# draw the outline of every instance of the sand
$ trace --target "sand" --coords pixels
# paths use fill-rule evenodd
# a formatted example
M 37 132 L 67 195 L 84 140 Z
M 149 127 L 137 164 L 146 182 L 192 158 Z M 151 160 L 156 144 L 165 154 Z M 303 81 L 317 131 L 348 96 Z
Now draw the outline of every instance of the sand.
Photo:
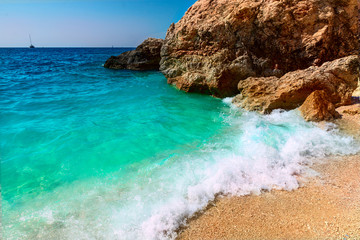
M 298 176 L 302 186 L 294 191 L 271 191 L 257 196 L 253 195 L 241 197 L 223 197 L 218 199 L 205 210 L 189 221 L 188 227 L 179 231 L 179 239 L 289 239 L 333 239 L 360 240 L 360 155 L 342 157 L 332 157 L 325 159 L 319 159 L 311 168 L 319 174 L 310 178 Z M 354 113 L 354 109 L 360 109 L 360 104 L 348 107 L 344 107 L 337 109 L 344 117 L 335 121 L 341 130 L 360 139 L 360 114 Z
M 355 104 L 353 105 L 340 107 L 336 109 L 342 115 L 342 119 L 338 119 L 334 122 L 340 127 L 338 128 L 347 134 L 351 135 L 358 139 L 360 139 L 360 104 Z

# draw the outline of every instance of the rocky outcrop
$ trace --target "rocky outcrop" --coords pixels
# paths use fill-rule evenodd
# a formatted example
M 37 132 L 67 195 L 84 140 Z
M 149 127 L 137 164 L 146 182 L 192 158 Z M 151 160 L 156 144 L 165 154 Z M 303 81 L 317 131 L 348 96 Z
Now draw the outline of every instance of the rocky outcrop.
M 358 5 L 357 0 L 215 0 L 198 0 L 186 13 L 184 17 L 177 23 L 170 26 L 161 53 L 162 58 L 160 69 L 168 79 L 168 82 L 187 92 L 197 92 L 209 94 L 219 97 L 233 96 L 238 93 L 237 85 L 239 81 L 251 77 L 264 77 L 275 76 L 272 78 L 264 78 L 263 82 L 271 82 L 286 73 L 300 69 L 305 69 L 311 66 L 319 66 L 328 61 L 354 54 L 357 54 L 358 48 L 357 34 L 358 30 Z M 294 101 L 298 103 L 305 100 L 302 96 L 300 101 Z
M 160 56 L 160 51 L 164 41 L 163 39 L 148 38 L 135 49 L 131 51 L 125 52 L 118 56 L 113 56 L 108 59 L 104 65 L 104 67 L 114 69 L 118 69 L 141 70 L 159 70 L 159 65 L 161 57 Z
M 328 95 L 330 100 L 336 107 L 344 105 L 351 104 L 352 93 L 356 88 L 359 75 L 359 56 L 353 55 L 325 63 L 319 67 L 313 66 L 306 69 L 290 72 L 279 78 L 274 76 L 270 77 L 250 77 L 238 83 L 238 88 L 240 92 L 233 100 L 234 104 L 247 110 L 258 111 L 264 113 L 268 113 L 275 109 L 279 108 L 288 110 L 298 108 L 312 92 L 316 90 L 323 90 Z
M 316 122 L 323 121 L 327 121 L 342 117 L 341 116 L 337 111 L 336 112 L 335 106 L 330 100 L 330 98 L 324 90 L 317 90 L 310 94 L 306 99 L 299 109 L 302 115 L 306 121 L 312 121 Z

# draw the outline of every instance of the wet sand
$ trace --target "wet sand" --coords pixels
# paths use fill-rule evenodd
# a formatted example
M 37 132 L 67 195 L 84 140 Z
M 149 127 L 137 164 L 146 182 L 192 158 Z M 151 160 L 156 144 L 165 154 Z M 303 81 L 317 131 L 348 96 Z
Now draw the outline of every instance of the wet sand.
M 225 197 L 218 199 L 203 212 L 189 221 L 188 227 L 180 231 L 178 239 L 289 239 L 349 239 L 360 240 L 360 155 L 342 157 L 332 157 L 325 159 L 318 159 L 311 168 L 319 174 L 308 178 L 299 176 L 300 188 L 294 191 L 271 191 L 258 196 L 230 197 Z M 343 118 L 334 122 L 339 125 L 339 129 L 360 139 L 360 114 L 355 112 L 360 109 L 360 105 L 338 108 L 339 112 L 343 114 Z

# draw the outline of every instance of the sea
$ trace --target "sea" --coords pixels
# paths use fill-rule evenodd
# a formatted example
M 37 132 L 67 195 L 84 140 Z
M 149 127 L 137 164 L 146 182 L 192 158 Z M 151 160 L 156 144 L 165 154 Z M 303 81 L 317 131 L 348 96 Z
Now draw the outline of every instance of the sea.
M 342 135 L 331 122 L 324 129 L 303 120 L 297 110 L 289 111 L 278 110 L 269 115 L 262 115 L 236 108 L 231 103 L 231 98 L 219 99 L 204 95 L 185 93 L 167 84 L 166 78 L 158 71 L 107 70 L 103 65 L 107 58 L 132 49 L 120 48 L 1 48 L 0 56 L 0 131 L 2 238 L 11 240 L 26 239 L 62 240 L 87 239 L 176 239 L 179 228 L 186 226 L 189 218 L 206 206 L 217 197 L 228 195 L 238 196 L 261 193 L 273 189 L 293 190 L 299 187 L 296 176 L 307 171 L 315 159 L 333 155 L 353 154 L 360 151 L 359 143 L 351 137 Z

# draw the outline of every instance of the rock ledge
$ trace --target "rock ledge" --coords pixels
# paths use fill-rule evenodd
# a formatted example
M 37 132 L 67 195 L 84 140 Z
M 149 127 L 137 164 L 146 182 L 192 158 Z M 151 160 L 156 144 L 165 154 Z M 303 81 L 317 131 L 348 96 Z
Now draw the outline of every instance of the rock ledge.
M 118 56 L 113 56 L 108 59 L 104 65 L 105 68 L 118 69 L 141 70 L 159 70 L 159 65 L 161 57 L 160 56 L 160 51 L 164 41 L 163 39 L 148 38 L 135 49 L 131 51 L 125 52 Z
M 245 80 L 239 82 L 238 87 L 240 93 L 233 100 L 234 104 L 247 110 L 268 113 L 275 109 L 282 109 L 289 110 L 294 109 L 302 105 L 306 98 L 313 92 L 317 90 L 324 90 L 329 97 L 330 101 L 337 107 L 352 104 L 352 92 L 357 88 L 357 83 L 359 75 L 359 58 L 356 54 L 329 62 L 324 63 L 321 67 L 310 67 L 304 70 L 299 70 L 287 73 L 280 78 L 276 77 L 250 77 Z

